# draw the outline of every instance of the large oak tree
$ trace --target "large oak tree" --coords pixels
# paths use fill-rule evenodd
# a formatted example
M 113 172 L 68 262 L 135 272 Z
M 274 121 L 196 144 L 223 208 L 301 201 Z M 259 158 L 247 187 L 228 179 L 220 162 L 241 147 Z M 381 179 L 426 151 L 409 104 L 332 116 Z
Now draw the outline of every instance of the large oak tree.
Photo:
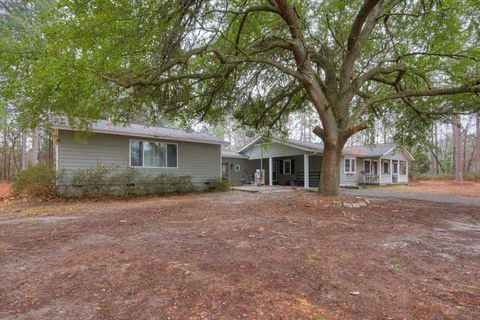
M 141 111 L 153 118 L 162 117 L 188 120 L 194 118 L 212 122 L 221 121 L 226 115 L 232 116 L 245 125 L 275 133 L 290 114 L 312 106 L 323 124 L 310 129 L 324 141 L 324 156 L 321 170 L 320 193 L 334 196 L 338 191 L 341 151 L 348 138 L 371 125 L 372 118 L 387 110 L 399 115 L 399 123 L 419 122 L 430 117 L 473 110 L 479 100 L 474 94 L 480 92 L 480 72 L 479 27 L 480 5 L 478 1 L 428 0 L 303 1 L 283 0 L 257 1 L 250 0 L 216 1 L 173 0 L 141 1 L 119 0 L 64 1 L 39 21 L 41 36 L 33 42 L 13 41 L 3 53 L 7 57 L 15 56 L 15 64 L 5 69 L 10 74 L 9 94 L 21 87 L 29 97 L 24 106 L 25 114 L 36 119 L 48 116 L 52 112 L 65 115 L 83 125 L 103 115 L 112 116 L 119 121 L 128 121 L 129 114 Z

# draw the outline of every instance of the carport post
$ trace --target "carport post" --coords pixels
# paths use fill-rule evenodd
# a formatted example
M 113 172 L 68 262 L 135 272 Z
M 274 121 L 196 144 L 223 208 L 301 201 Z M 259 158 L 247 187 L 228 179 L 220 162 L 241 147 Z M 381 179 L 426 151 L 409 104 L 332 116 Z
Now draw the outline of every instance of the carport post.
M 271 156 L 269 159 L 269 186 L 273 186 L 273 160 Z
M 309 156 L 308 154 L 304 154 L 304 187 L 308 189 L 309 187 Z
M 393 160 L 390 160 L 390 171 L 391 179 L 390 183 L 393 183 Z

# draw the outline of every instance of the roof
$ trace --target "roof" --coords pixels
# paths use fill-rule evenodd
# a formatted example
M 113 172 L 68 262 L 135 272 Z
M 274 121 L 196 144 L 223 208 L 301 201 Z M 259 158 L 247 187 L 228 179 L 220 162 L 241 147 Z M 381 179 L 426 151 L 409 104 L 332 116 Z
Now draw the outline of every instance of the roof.
M 92 125 L 92 131 L 96 133 L 101 133 L 149 138 L 194 142 L 210 144 L 216 144 L 220 145 L 228 143 L 221 138 L 208 134 L 194 131 L 186 131 L 178 129 L 166 128 L 133 124 L 128 125 L 128 126 L 114 125 L 109 121 L 101 120 Z M 77 130 L 67 125 L 65 121 L 61 120 L 55 123 L 52 127 L 56 129 L 77 131 Z
M 379 156 L 383 156 L 392 150 L 397 146 L 392 143 L 384 143 L 382 144 L 369 145 L 359 146 L 346 147 L 342 150 L 344 154 L 354 155 L 360 157 Z
M 240 153 L 239 153 L 232 151 L 222 151 L 221 153 L 221 157 L 224 158 L 233 158 L 248 159 L 248 157 L 247 156 Z
M 393 143 L 384 143 L 382 144 L 367 145 L 361 146 L 345 147 L 342 151 L 343 154 L 350 155 L 358 157 L 380 157 L 384 156 L 396 148 L 396 145 Z M 272 138 L 272 141 L 278 143 L 300 149 L 304 151 L 315 152 L 323 152 L 324 148 L 323 143 L 305 142 L 297 140 L 291 139 L 286 139 Z M 248 144 L 238 151 L 241 153 L 245 151 L 251 147 L 257 144 L 261 139 L 261 137 L 257 137 Z M 409 160 L 414 160 L 413 156 L 405 150 L 401 150 Z

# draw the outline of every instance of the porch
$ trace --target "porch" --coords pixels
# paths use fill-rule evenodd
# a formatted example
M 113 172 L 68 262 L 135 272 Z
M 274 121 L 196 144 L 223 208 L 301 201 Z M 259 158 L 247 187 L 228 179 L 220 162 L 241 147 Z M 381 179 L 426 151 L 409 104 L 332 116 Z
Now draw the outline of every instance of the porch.
M 271 157 L 261 159 L 247 160 L 245 164 L 246 176 L 242 183 L 249 184 L 262 185 L 271 187 L 278 186 L 298 186 L 307 188 L 310 187 L 318 187 L 320 180 L 321 156 L 304 153 L 289 156 Z
M 404 183 L 408 182 L 408 162 L 399 160 L 389 159 L 384 159 L 380 158 L 365 158 L 359 159 L 361 167 L 358 178 L 358 184 L 363 185 L 374 185 L 389 184 Z

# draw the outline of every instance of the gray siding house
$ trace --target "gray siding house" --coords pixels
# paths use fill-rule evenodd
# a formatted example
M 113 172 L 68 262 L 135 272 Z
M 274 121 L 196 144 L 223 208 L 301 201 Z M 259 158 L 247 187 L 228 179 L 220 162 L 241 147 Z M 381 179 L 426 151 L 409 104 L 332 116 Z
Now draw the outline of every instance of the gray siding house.
M 180 130 L 145 126 L 141 125 L 131 125 L 126 127 L 113 125 L 107 121 L 100 121 L 92 126 L 93 135 L 89 136 L 84 144 L 76 141 L 74 130 L 65 125 L 54 125 L 53 129 L 57 132 L 56 157 L 56 170 L 64 170 L 67 175 L 76 170 L 103 165 L 111 168 L 113 173 L 123 171 L 130 166 L 147 175 L 171 174 L 181 176 L 187 175 L 192 177 L 192 182 L 199 186 L 204 186 L 206 181 L 210 179 L 221 177 L 221 146 L 226 143 L 221 139 L 207 134 L 195 132 L 187 132 Z
M 89 136 L 84 144 L 75 140 L 75 130 L 66 125 L 58 124 L 52 126 L 57 133 L 56 154 L 56 168 L 65 172 L 67 176 L 74 171 L 102 165 L 111 168 L 112 173 L 121 172 L 130 167 L 135 168 L 145 175 L 171 174 L 181 176 L 191 176 L 193 184 L 204 187 L 207 180 L 223 177 L 235 185 L 254 182 L 255 173 L 262 169 L 264 183 L 268 185 L 292 185 L 310 187 L 317 187 L 320 182 L 323 147 L 322 143 L 311 143 L 294 140 L 273 139 L 266 145 L 259 136 L 237 152 L 221 151 L 222 145 L 227 144 L 223 139 L 202 133 L 139 125 L 116 126 L 107 121 L 99 121 L 92 126 L 93 135 Z M 370 146 L 350 147 L 344 149 L 340 171 L 340 185 L 407 183 L 409 162 L 415 159 L 406 151 L 399 149 L 393 143 Z
M 323 144 L 304 142 L 289 139 L 285 140 L 275 138 L 267 144 L 262 144 L 262 139 L 258 137 L 237 152 L 222 152 L 222 176 L 235 184 L 249 183 L 253 181 L 255 173 L 259 169 L 263 170 L 265 185 L 295 185 L 309 187 L 318 187 L 320 179 L 323 150 Z M 401 183 L 408 183 L 408 174 L 409 162 L 414 160 L 410 153 L 397 147 L 392 143 L 344 148 L 340 172 L 340 186 L 367 184 L 380 184 L 378 185 Z

